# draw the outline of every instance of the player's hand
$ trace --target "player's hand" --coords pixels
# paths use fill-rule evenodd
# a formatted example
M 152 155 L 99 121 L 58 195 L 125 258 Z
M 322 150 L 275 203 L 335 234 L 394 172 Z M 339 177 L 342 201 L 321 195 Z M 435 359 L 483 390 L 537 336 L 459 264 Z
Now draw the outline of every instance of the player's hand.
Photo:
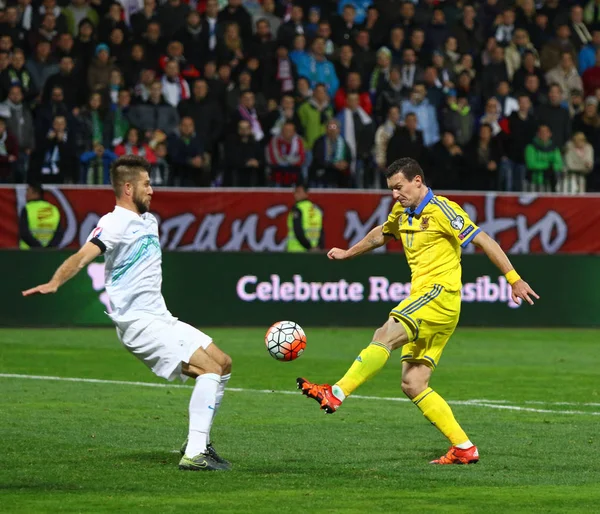
M 327 254 L 328 258 L 332 260 L 343 260 L 347 258 L 347 251 L 339 248 L 332 248 Z
M 532 297 L 536 299 L 540 298 L 538 294 L 533 291 L 529 284 L 522 280 L 519 280 L 512 285 L 512 299 L 516 304 L 520 304 L 522 299 L 526 301 L 531 305 L 535 304 Z
M 30 296 L 36 294 L 50 294 L 54 293 L 58 290 L 57 286 L 51 283 L 46 283 L 24 291 L 22 291 L 22 295 L 26 297 L 26 296 Z

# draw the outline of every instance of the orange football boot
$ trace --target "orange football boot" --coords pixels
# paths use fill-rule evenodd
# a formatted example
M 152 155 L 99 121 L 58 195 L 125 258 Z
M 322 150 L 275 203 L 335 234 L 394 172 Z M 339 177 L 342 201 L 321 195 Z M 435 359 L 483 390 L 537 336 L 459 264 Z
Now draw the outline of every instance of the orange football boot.
M 342 402 L 333 394 L 331 386 L 327 384 L 321 385 L 312 383 L 303 378 L 297 378 L 297 386 L 305 396 L 315 399 L 320 404 L 320 408 L 329 414 L 333 413 L 341 406 Z
M 479 460 L 478 448 L 474 445 L 466 449 L 461 449 L 455 446 L 451 447 L 447 453 L 438 459 L 431 461 L 430 464 L 448 465 L 453 464 L 476 464 Z

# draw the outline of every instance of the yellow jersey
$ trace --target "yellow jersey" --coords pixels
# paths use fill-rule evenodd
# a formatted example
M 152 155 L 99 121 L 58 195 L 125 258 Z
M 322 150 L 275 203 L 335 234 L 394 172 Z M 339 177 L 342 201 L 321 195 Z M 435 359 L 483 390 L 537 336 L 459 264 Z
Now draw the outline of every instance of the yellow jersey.
M 411 294 L 434 285 L 441 285 L 449 292 L 458 291 L 462 288 L 461 277 L 461 247 L 466 247 L 480 231 L 460 206 L 444 197 L 435 195 L 429 188 L 428 193 L 416 209 L 409 208 L 404 209 L 399 202 L 396 203 L 383 226 L 383 233 L 402 241 L 408 264 L 411 270 Z

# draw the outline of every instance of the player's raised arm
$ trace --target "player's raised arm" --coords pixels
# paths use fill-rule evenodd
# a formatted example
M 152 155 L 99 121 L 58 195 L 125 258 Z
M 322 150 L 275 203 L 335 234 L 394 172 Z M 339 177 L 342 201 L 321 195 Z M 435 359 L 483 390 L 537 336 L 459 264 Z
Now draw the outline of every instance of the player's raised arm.
M 58 268 L 49 282 L 45 284 L 42 284 L 22 292 L 22 296 L 29 296 L 35 294 L 47 294 L 54 293 L 67 281 L 75 276 L 79 271 L 90 263 L 101 254 L 101 249 L 95 243 L 87 242 L 78 252 L 64 261 L 62 265 Z
M 383 233 L 383 225 L 378 225 L 373 229 L 360 241 L 347 250 L 345 250 L 338 248 L 332 248 L 327 254 L 330 260 L 340 260 L 347 259 L 366 253 L 384 245 L 395 238 L 391 235 Z
M 532 289 L 517 273 L 506 254 L 498 244 L 489 235 L 481 230 L 473 239 L 473 243 L 484 251 L 488 257 L 498 268 L 505 276 L 512 288 L 512 298 L 515 303 L 520 303 L 520 300 L 526 300 L 529 304 L 534 305 L 532 297 L 539 300 L 539 297 Z

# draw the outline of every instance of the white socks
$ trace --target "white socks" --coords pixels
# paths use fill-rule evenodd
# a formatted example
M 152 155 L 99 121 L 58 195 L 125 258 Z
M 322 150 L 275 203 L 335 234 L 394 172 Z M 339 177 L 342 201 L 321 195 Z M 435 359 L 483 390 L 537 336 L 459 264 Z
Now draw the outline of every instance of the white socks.
M 231 377 L 231 373 L 220 376 L 220 382 L 217 389 L 215 401 L 215 415 L 218 410 L 222 402 L 223 396 L 224 396 L 225 388 L 228 382 Z M 214 414 L 211 422 L 211 426 L 209 429 L 209 436 L 208 441 L 210 444 L 210 429 L 212 426 L 214 419 Z
M 456 445 L 457 448 L 462 449 L 467 449 L 472 447 L 473 445 L 473 443 L 469 440 L 466 441 L 466 442 Z
M 192 458 L 205 451 L 209 440 L 210 429 L 217 405 L 217 395 L 221 382 L 221 376 L 214 373 L 206 373 L 198 376 L 190 399 L 189 408 L 189 429 L 188 442 L 185 455 Z
M 343 402 L 345 400 L 346 396 L 340 387 L 336 385 L 335 384 L 332 388 L 333 395 L 339 400 Z

